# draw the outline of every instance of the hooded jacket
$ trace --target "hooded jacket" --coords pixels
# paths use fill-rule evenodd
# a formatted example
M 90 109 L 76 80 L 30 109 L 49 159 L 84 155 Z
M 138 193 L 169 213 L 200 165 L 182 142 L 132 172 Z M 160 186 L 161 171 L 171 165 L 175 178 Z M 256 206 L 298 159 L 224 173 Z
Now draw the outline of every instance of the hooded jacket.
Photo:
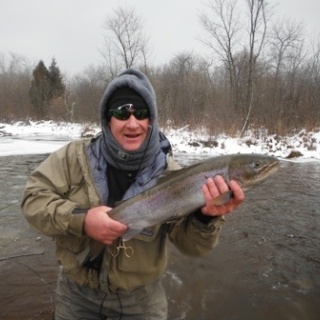
M 99 134 L 96 138 L 73 141 L 50 155 L 38 168 L 31 173 L 24 192 L 22 202 L 22 211 L 28 222 L 40 232 L 54 238 L 56 243 L 56 256 L 66 275 L 78 284 L 105 291 L 132 290 L 159 279 L 165 270 L 167 263 L 167 258 L 165 242 L 167 237 L 179 250 L 188 255 L 197 256 L 207 253 L 217 244 L 220 228 L 223 222 L 221 218 L 214 219 L 208 224 L 201 222 L 192 214 L 173 223 L 156 226 L 125 243 L 132 249 L 133 255 L 128 258 L 121 249 L 117 257 L 113 253 L 118 243 L 106 248 L 100 268 L 96 269 L 82 265 L 82 254 L 89 251 L 92 240 L 84 234 L 83 225 L 87 208 L 96 207 L 105 204 L 108 196 L 108 187 L 105 173 L 108 167 L 107 163 L 101 155 L 99 146 L 102 142 L 103 134 Z M 133 187 L 128 190 L 126 198 L 155 184 L 157 175 L 164 170 L 178 169 L 170 153 L 170 145 L 163 137 L 158 139 L 161 147 L 154 159 L 154 165 L 145 169 L 138 175 Z M 151 107 L 151 123 L 157 127 L 157 114 L 155 100 L 149 99 L 154 94 L 152 86 L 134 69 L 125 74 L 126 82 L 137 90 Z M 120 82 L 115 81 L 110 83 L 102 99 L 100 110 L 102 126 L 104 126 L 105 107 L 114 88 L 122 83 L 122 77 Z M 133 81 L 133 76 L 137 81 Z

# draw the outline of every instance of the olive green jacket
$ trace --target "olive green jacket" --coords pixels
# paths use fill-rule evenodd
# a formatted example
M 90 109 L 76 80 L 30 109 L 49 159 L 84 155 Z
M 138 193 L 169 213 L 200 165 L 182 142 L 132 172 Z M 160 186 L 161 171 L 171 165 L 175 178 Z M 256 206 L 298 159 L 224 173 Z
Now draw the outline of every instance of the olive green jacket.
M 85 148 L 90 144 L 90 140 L 78 140 L 70 143 L 50 155 L 30 176 L 23 195 L 22 206 L 22 211 L 28 222 L 40 232 L 54 238 L 56 243 L 56 256 L 66 275 L 79 284 L 101 289 L 106 291 L 125 290 L 131 290 L 151 282 L 161 277 L 166 268 L 167 260 L 166 246 L 165 242 L 167 237 L 184 254 L 194 256 L 200 256 L 210 251 L 217 243 L 221 226 L 224 220 L 218 217 L 208 224 L 204 224 L 197 220 L 193 214 L 174 223 L 154 227 L 153 232 L 140 235 L 124 243 L 132 249 L 133 255 L 127 258 L 122 249 L 115 258 L 114 248 L 106 247 L 100 271 L 87 267 L 83 267 L 79 259 L 79 255 L 86 251 L 93 240 L 86 236 L 83 229 L 85 213 L 78 213 L 80 209 L 96 207 L 104 204 L 93 180 Z M 170 157 L 168 163 L 168 169 L 176 169 L 176 165 Z

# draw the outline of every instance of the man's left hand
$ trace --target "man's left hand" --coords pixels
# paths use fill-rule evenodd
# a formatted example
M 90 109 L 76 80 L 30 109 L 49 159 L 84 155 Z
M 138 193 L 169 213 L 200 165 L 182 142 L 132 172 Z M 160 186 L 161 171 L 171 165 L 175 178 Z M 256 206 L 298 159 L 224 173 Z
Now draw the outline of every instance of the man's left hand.
M 204 215 L 213 216 L 219 216 L 227 214 L 231 212 L 241 204 L 244 200 L 244 192 L 236 181 L 231 181 L 228 185 L 222 176 L 218 175 L 213 179 L 208 177 L 207 183 L 203 187 L 203 193 L 206 201 L 206 205 L 201 209 Z M 226 203 L 222 205 L 215 205 L 213 200 L 225 193 L 231 191 L 233 196 L 232 196 L 231 200 Z

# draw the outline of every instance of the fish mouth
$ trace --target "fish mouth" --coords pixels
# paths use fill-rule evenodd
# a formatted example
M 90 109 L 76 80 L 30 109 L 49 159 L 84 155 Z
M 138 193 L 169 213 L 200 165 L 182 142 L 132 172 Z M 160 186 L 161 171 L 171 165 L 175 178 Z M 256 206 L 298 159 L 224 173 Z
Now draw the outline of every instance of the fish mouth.
M 276 172 L 279 168 L 280 164 L 279 160 L 275 158 L 273 162 L 269 163 L 269 165 L 267 165 L 265 171 L 270 174 L 272 174 Z
M 265 180 L 268 177 L 272 175 L 276 172 L 278 171 L 280 163 L 278 159 L 275 158 L 274 161 L 270 162 L 266 164 L 261 168 L 260 172 L 257 177 L 257 178 L 253 184 L 258 183 Z

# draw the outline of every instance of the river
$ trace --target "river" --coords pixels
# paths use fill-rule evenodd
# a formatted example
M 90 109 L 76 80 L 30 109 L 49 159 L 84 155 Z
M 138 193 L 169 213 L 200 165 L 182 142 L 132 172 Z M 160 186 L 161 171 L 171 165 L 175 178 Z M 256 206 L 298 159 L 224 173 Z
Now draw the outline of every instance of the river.
M 320 320 L 320 218 L 320 201 L 319 197 L 320 183 L 320 162 L 297 163 L 281 161 L 281 166 L 277 174 L 255 189 L 247 193 L 245 203 L 235 212 L 227 216 L 222 232 L 219 245 L 207 256 L 199 258 L 185 257 L 168 243 L 169 253 L 169 262 L 168 269 L 163 278 L 169 301 L 169 319 L 238 320 L 276 319 L 287 320 Z M 52 319 L 52 314 L 57 266 L 54 255 L 54 243 L 49 239 L 34 232 L 26 223 L 20 213 L 19 203 L 26 180 L 31 171 L 44 159 L 45 155 L 0 156 L 0 199 L 0 319 Z M 197 157 L 184 154 L 176 157 L 177 161 L 184 165 L 197 161 Z

